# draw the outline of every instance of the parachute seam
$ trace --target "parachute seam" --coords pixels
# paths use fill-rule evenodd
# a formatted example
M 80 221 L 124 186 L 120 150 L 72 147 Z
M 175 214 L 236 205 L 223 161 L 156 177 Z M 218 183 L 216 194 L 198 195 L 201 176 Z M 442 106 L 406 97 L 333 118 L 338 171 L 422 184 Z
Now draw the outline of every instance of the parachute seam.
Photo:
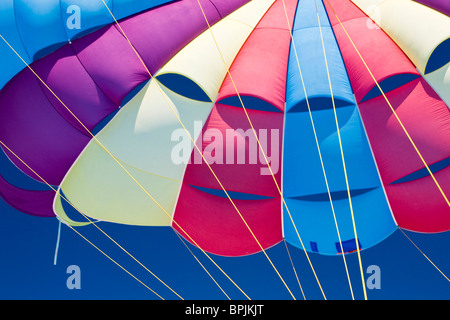
M 16 5 L 16 0 L 13 0 L 13 11 L 15 26 L 21 42 L 25 52 L 27 55 L 29 61 L 33 61 L 33 58 L 31 58 L 27 48 L 26 49 L 25 43 L 21 34 L 20 29 L 18 26 L 17 18 L 18 18 L 17 14 L 15 13 L 17 12 Z
M 120 102 L 118 106 L 117 103 L 112 100 L 112 99 L 97 82 L 92 76 L 81 60 L 72 44 L 70 43 L 69 45 L 71 48 L 75 56 L 87 74 L 91 79 L 94 83 L 97 88 L 107 97 L 110 102 L 118 108 L 120 107 Z M 133 90 L 130 90 L 127 94 L 131 92 Z M 144 81 L 138 84 L 138 85 L 144 82 Z
M 45 85 L 43 85 L 41 80 L 40 82 L 35 76 L 34 79 L 37 83 L 39 87 L 41 90 L 42 94 L 46 99 L 47 101 L 61 118 L 61 119 L 74 129 L 80 133 L 84 136 L 90 138 L 91 136 L 89 135 L 90 131 L 85 127 L 84 130 L 80 128 L 79 128 L 74 124 L 69 121 L 62 113 L 63 109 L 59 110 L 57 107 L 50 99 L 47 95 L 44 89 Z M 84 123 L 83 126 L 84 128 Z M 83 132 L 86 131 L 88 132 Z

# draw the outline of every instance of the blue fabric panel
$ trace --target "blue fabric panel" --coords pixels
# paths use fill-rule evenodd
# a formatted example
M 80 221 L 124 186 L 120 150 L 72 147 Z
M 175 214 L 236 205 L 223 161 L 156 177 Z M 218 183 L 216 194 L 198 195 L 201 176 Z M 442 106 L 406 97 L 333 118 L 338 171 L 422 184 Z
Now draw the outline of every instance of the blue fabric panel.
M 345 252 L 343 253 L 353 252 L 359 249 L 360 250 L 362 250 L 362 246 L 361 243 L 358 238 L 358 246 L 357 244 L 355 240 L 356 239 L 344 240 L 343 242 L 341 238 L 341 242 L 336 242 L 335 244 L 337 252 L 340 253 Z
M 134 0 L 113 0 L 112 10 L 114 15 L 118 20 L 135 14 L 139 12 L 165 4 L 170 2 L 174 2 L 179 0 L 154 0 L 150 1 Z M 93 1 L 91 0 L 84 0 L 87 1 Z
M 339 241 L 330 202 L 322 201 L 305 201 L 287 198 L 286 202 L 298 232 L 303 243 L 306 244 L 314 242 L 315 246 L 310 248 L 306 245 L 306 250 L 312 252 L 317 252 L 327 255 L 336 255 L 337 252 L 335 243 Z M 352 202 L 357 232 L 360 242 L 366 248 L 374 245 L 383 240 L 396 230 L 396 226 L 392 218 L 387 202 L 383 200 L 385 196 L 381 187 L 368 192 L 352 197 Z M 355 239 L 351 216 L 349 208 L 349 203 L 348 199 L 333 201 L 333 205 L 340 234 L 342 240 Z M 287 211 L 284 209 L 283 213 L 284 229 L 284 236 L 286 240 L 293 245 L 302 248 L 301 244 Z
M 111 16 L 102 1 L 82 0 L 1 0 L 0 5 L 0 31 L 2 35 L 25 61 L 28 64 L 47 55 L 61 47 L 69 41 L 78 38 L 114 22 Z M 158 0 L 148 1 L 126 0 L 107 0 L 105 1 L 118 21 L 129 16 L 166 3 L 173 2 L 173 0 Z M 0 39 L 0 59 L 1 63 L 0 84 L 0 89 L 13 77 L 25 67 L 25 63 Z M 80 24 L 74 26 L 72 18 L 78 13 Z M 77 6 L 80 10 L 75 11 L 73 6 Z
M 53 47 L 53 45 L 60 43 L 67 43 L 67 36 L 64 27 L 60 9 L 60 4 L 59 0 L 23 0 L 19 1 L 15 0 L 15 11 L 17 27 L 24 44 L 30 57 L 34 60 L 42 57 L 51 52 L 46 52 L 45 48 Z
M 330 88 L 320 32 L 319 28 L 314 27 L 309 29 L 298 30 L 293 33 L 293 42 L 291 46 L 287 79 L 286 100 L 286 106 L 287 112 L 299 111 L 297 105 L 303 105 L 302 110 L 307 112 L 306 103 L 306 98 L 308 98 L 312 108 L 316 108 L 314 101 L 316 99 L 330 97 L 331 92 Z M 353 102 L 353 94 L 344 64 L 332 30 L 329 26 L 322 29 L 326 54 L 333 93 L 337 106 L 347 105 Z M 301 72 L 298 67 L 297 60 L 294 49 L 295 45 Z
M 323 6 L 322 1 L 317 1 L 317 10 L 316 7 L 316 0 L 299 0 L 293 28 L 294 31 L 313 27 L 318 27 L 319 24 L 317 16 L 317 11 L 320 19 L 320 24 L 322 27 L 327 26 L 329 27 L 330 25 L 326 11 Z
M 114 22 L 113 18 L 101 0 L 100 1 L 84 0 L 61 0 L 61 15 L 64 28 L 68 39 L 73 39 L 77 38 L 79 34 L 85 34 L 86 29 L 93 31 L 99 27 Z M 78 15 L 79 10 L 80 22 L 79 26 L 73 26 L 71 18 Z M 113 6 L 113 0 L 105 0 L 105 2 L 112 11 Z
M 321 1 L 317 1 L 317 11 L 316 10 L 316 4 L 314 0 L 300 0 L 298 6 L 294 22 L 293 39 L 291 45 L 287 78 L 286 101 L 286 108 L 287 112 L 296 112 L 307 111 L 306 104 L 306 98 L 308 98 L 312 108 L 317 108 L 317 104 L 315 100 L 319 101 L 330 97 L 330 88 L 322 41 L 322 36 L 325 49 L 326 59 L 331 80 L 331 84 L 335 101 L 337 107 L 348 105 L 353 103 L 353 94 L 343 60 L 323 5 Z M 319 14 L 321 29 L 320 30 L 317 15 L 318 10 Z M 304 87 L 302 82 L 303 77 Z
M 295 19 L 295 29 L 290 53 L 287 78 L 283 165 L 283 193 L 290 212 L 304 243 L 316 243 L 306 250 L 323 254 L 337 254 L 335 243 L 339 241 L 333 216 L 332 206 L 333 204 L 342 240 L 355 239 L 339 138 L 340 134 L 346 170 L 359 240 L 366 248 L 379 242 L 395 231 L 396 225 L 392 217 L 360 116 L 340 51 L 321 2 L 317 1 L 317 8 L 321 22 L 322 35 L 317 20 L 316 5 L 314 0 L 300 0 Z M 287 211 L 283 207 L 284 235 L 287 242 L 302 248 Z M 319 147 L 332 200 L 330 203 L 318 148 Z M 294 45 L 297 52 L 305 86 L 304 91 L 294 49 Z M 311 112 L 307 109 L 306 96 L 308 97 Z M 331 80 L 332 96 L 328 78 L 328 71 Z M 323 47 L 326 53 L 326 65 Z
M 309 113 L 287 113 L 285 121 L 285 139 L 284 143 L 283 172 L 288 173 L 283 176 L 283 190 L 285 195 L 289 197 L 312 195 L 326 193 L 327 189 L 311 120 L 312 116 L 329 186 L 331 192 L 347 190 L 335 118 L 333 109 L 315 111 L 311 113 L 311 118 Z M 337 116 L 340 129 L 341 140 L 349 183 L 351 190 L 371 188 L 380 186 L 381 184 L 367 139 L 356 106 L 349 106 L 336 109 Z
M 14 0 L 4 0 L 0 2 L 0 33 L 5 39 L 27 63 L 31 63 L 31 59 L 28 54 L 23 44 L 19 33 L 16 27 L 16 17 L 14 13 Z M 26 67 L 25 65 L 2 39 L 0 39 L 0 59 L 1 63 L 0 82 L 0 89 L 16 74 Z

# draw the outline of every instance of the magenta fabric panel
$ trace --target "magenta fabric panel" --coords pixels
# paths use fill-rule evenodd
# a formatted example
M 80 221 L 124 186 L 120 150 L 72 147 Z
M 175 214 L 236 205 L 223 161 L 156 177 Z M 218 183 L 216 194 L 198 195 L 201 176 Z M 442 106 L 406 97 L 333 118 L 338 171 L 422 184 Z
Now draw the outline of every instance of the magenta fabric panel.
M 248 120 L 242 108 L 216 104 L 203 128 L 202 134 L 197 143 L 206 159 L 227 191 L 233 191 L 275 197 L 280 195 L 262 154 Z M 283 123 L 283 114 L 254 110 L 247 110 L 264 151 L 268 159 L 278 184 L 281 188 L 281 154 Z M 207 188 L 220 189 L 219 184 L 195 148 L 190 163 L 187 167 L 183 183 Z
M 450 153 L 450 113 L 447 107 L 425 80 L 421 78 L 387 94 L 386 96 L 414 142 L 427 163 L 434 163 L 449 157 Z M 384 98 L 381 96 L 358 105 L 360 110 L 378 166 L 380 173 L 385 184 L 391 183 L 425 167 Z
M 38 81 L 47 98 L 58 112 L 65 120 L 90 138 L 92 129 L 105 117 L 114 111 L 118 108 L 100 89 L 83 67 L 70 46 L 66 45 L 45 58 L 34 62 L 31 66 L 43 81 L 53 92 L 52 94 L 42 82 Z M 20 91 L 25 88 L 20 85 L 11 89 Z M 64 104 L 64 105 L 54 96 L 56 95 Z
M 0 197 L 4 199 L 9 205 L 22 212 L 32 215 L 43 217 L 54 217 L 53 208 L 52 208 L 55 191 L 41 191 L 27 190 L 15 187 L 9 183 L 0 175 Z
M 419 73 L 408 58 L 383 30 L 376 28 L 368 29 L 368 23 L 371 23 L 361 10 L 354 5 L 349 1 L 330 1 L 335 12 L 341 20 L 342 24 L 345 28 L 345 31 L 336 18 L 330 20 L 334 23 L 333 30 L 344 60 L 347 71 L 357 102 L 361 102 L 371 90 L 376 89 L 376 84 L 367 68 L 368 67 L 377 81 L 382 86 L 384 93 L 395 88 L 395 83 L 389 85 L 389 87 L 383 86 L 383 81 L 389 78 L 401 75 L 410 74 L 409 78 L 404 78 L 398 77 L 396 81 L 398 86 L 403 85 L 405 81 L 409 81 L 414 77 L 418 77 Z M 325 3 L 329 17 L 334 16 L 333 10 Z M 367 65 L 367 67 L 365 65 L 349 38 L 350 37 Z M 346 15 L 350 16 L 348 20 L 342 21 Z M 390 59 L 385 59 L 388 53 Z
M 197 0 L 187 0 L 172 3 L 124 20 L 119 23 L 121 27 L 142 58 L 152 75 L 156 73 L 168 60 L 198 35 L 207 29 L 207 25 Z M 201 4 L 210 24 L 216 23 L 220 18 L 218 11 L 209 0 L 202 0 Z
M 72 47 L 78 58 L 86 70 L 98 86 L 111 100 L 115 105 L 119 106 L 128 93 L 141 83 L 151 78 L 141 62 L 124 36 L 112 25 L 95 32 L 72 42 Z
M 214 6 L 217 10 L 221 18 L 223 18 L 242 6 L 249 2 L 251 0 L 231 0 L 233 1 L 227 0 L 210 0 L 210 1 Z M 202 7 L 204 2 L 202 1 L 201 0 Z
M 30 70 L 26 69 L 11 80 L 0 93 L 0 139 L 29 166 L 50 184 L 58 185 L 78 155 L 90 139 L 65 120 L 49 101 L 44 93 L 38 80 Z M 5 150 L 10 159 L 24 172 L 35 179 L 41 182 L 26 166 Z
M 287 20 L 286 15 L 282 1 L 276 1 L 260 21 L 250 36 L 234 61 L 230 68 L 231 78 L 228 73 L 219 92 L 217 101 L 226 104 L 231 104 L 230 99 L 222 101 L 220 100 L 234 97 L 232 105 L 241 107 L 242 105 L 237 97 L 237 90 L 242 99 L 245 107 L 255 109 L 261 109 L 261 101 L 255 100 L 248 101 L 248 96 L 262 100 L 270 104 L 274 107 L 272 111 L 277 111 L 284 112 L 286 89 L 286 78 L 290 44 L 291 39 L 290 32 L 295 14 L 297 0 L 285 1 L 286 9 L 289 19 L 289 25 Z
M 441 232 L 450 230 L 450 208 L 430 175 L 423 178 L 403 183 L 393 184 L 385 186 L 386 192 L 390 201 L 390 204 L 396 220 L 399 226 L 409 230 L 421 232 Z M 450 167 L 448 167 L 433 174 L 440 185 L 445 195 L 449 198 L 450 192 Z
M 403 182 L 399 180 L 417 172 L 426 169 L 418 154 L 383 97 L 379 97 L 360 104 L 358 104 L 378 167 L 394 215 L 399 226 L 408 229 L 421 232 L 436 232 L 450 229 L 450 209 L 440 191 L 430 175 Z M 450 111 L 444 103 L 422 77 L 385 95 L 388 99 L 428 166 L 438 163 L 448 158 L 450 153 Z M 449 181 L 449 166 L 433 174 L 448 198 L 450 194 Z
M 414 1 L 422 4 L 438 11 L 448 16 L 450 16 L 450 1 L 446 0 L 414 0 Z

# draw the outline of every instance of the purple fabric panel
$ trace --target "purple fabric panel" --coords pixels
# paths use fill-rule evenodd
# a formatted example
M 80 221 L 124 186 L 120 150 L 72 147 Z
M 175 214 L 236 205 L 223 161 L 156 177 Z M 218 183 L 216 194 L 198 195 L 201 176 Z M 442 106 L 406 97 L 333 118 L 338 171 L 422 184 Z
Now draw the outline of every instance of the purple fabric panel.
M 123 35 L 116 29 L 114 25 L 111 25 L 72 42 L 72 46 L 82 64 L 97 84 L 102 90 L 116 105 L 120 105 L 125 96 L 136 86 L 150 78 L 148 73 Z
M 64 107 L 48 89 L 39 81 L 41 87 L 47 98 L 64 119 L 89 137 L 91 136 L 75 117 L 67 110 L 67 108 L 91 131 L 102 119 L 118 108 L 100 89 L 86 71 L 69 45 L 66 45 L 43 59 L 39 60 L 32 64 L 33 69 L 67 107 Z
M 450 16 L 450 1 L 448 0 L 414 0 L 417 2 L 427 6 L 436 10 L 448 16 Z
M 90 139 L 63 119 L 46 97 L 36 77 L 29 69 L 25 69 L 13 78 L 0 92 L 0 139 L 29 166 L 51 185 L 59 185 L 63 177 L 79 154 Z M 5 152 L 18 168 L 34 179 L 42 181 L 12 154 L 5 150 Z
M 152 74 L 162 67 L 168 60 L 190 41 L 206 29 L 207 25 L 196 0 L 186 0 L 169 4 L 161 7 L 123 20 L 119 23 L 127 36 L 136 48 Z M 72 42 L 72 46 L 78 57 L 90 75 L 102 90 L 115 104 L 119 105 L 125 96 L 141 83 L 149 79 L 150 77 L 128 42 L 116 25 L 113 24 Z M 224 17 L 250 0 L 213 0 L 203 1 L 202 5 L 211 25 L 220 19 L 218 12 Z
M 237 9 L 250 1 L 251 0 L 236 0 L 232 1 L 228 0 L 210 0 L 216 8 L 221 16 L 222 18 L 228 15 Z
M 0 175 L 0 197 L 3 198 L 6 203 L 18 210 L 25 213 L 41 217 L 55 217 L 52 206 L 55 195 L 55 191 L 51 190 L 47 191 L 43 191 L 27 190 L 16 187 L 10 184 Z
M 124 20 L 120 22 L 121 27 L 139 53 L 152 74 L 154 74 L 174 55 L 193 39 L 207 29 L 207 24 L 198 4 L 197 0 L 186 0 L 168 4 L 133 17 Z M 220 18 L 216 9 L 209 0 L 201 0 L 201 4 L 210 24 L 216 23 Z

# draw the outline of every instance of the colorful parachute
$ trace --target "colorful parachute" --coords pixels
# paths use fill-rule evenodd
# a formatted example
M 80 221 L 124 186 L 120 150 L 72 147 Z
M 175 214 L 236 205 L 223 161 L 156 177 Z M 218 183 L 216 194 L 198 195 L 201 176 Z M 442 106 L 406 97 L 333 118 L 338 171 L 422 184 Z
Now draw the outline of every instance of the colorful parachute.
M 200 0 L 152 1 L 112 0 L 106 1 L 112 12 L 100 1 L 78 1 L 74 8 L 69 1 L 36 1 L 11 0 L 0 3 L 0 52 L 2 71 L 0 78 L 0 139 L 6 156 L 26 175 L 59 190 L 25 190 L 0 176 L 0 195 L 8 204 L 31 215 L 57 217 L 71 226 L 90 224 L 77 210 L 93 220 L 135 225 L 172 227 L 188 240 L 208 252 L 228 256 L 247 255 L 275 245 L 283 240 L 311 252 L 329 255 L 347 253 L 376 245 L 399 227 L 418 232 L 440 232 L 450 230 L 450 46 L 450 7 L 446 1 L 374 0 Z

